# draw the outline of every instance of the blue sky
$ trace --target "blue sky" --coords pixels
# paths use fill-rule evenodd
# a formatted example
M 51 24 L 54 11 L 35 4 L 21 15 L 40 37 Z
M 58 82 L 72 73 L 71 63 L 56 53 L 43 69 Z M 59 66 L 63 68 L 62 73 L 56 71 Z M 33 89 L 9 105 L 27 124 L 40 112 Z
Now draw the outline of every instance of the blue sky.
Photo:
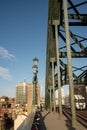
M 32 82 L 33 74 L 32 65 L 33 67 L 33 58 L 36 57 L 39 59 L 38 66 L 38 82 L 41 83 L 41 95 L 44 95 L 45 80 L 46 62 L 46 54 L 47 34 L 47 30 L 48 10 L 48 0 L 21 0 L 0 0 L 0 96 L 6 95 L 10 97 L 15 97 L 15 92 L 16 84 L 25 80 L 26 78 L 26 82 Z M 72 28 L 71 26 L 72 31 L 76 31 L 73 33 L 76 33 L 82 36 L 87 37 L 87 27 L 85 27 L 85 32 L 83 27 L 77 27 Z M 86 65 L 87 65 L 87 59 L 85 58 L 81 60 L 83 61 L 75 59 L 72 60 L 73 66 L 80 67 Z M 87 12 L 86 8 L 81 9 L 82 13 L 86 13 Z M 84 45 L 87 46 L 87 44 L 85 41 Z M 66 90 L 67 93 L 67 87 L 65 90 Z M 83 0 L 79 0 L 79 2 L 81 1 Z M 76 1 L 75 1 L 75 2 L 79 3 Z
M 0 96 L 6 95 L 10 97 L 14 97 L 15 96 L 15 92 L 16 84 L 23 81 L 25 78 L 26 80 L 26 82 L 32 82 L 33 74 L 32 65 L 33 67 L 33 58 L 36 57 L 39 59 L 38 66 L 38 82 L 42 84 L 42 87 L 44 87 L 45 73 L 46 51 L 47 27 L 48 1 L 46 0 L 36 0 L 38 1 L 32 0 L 0 0 Z M 41 92 L 42 94 L 45 92 Z

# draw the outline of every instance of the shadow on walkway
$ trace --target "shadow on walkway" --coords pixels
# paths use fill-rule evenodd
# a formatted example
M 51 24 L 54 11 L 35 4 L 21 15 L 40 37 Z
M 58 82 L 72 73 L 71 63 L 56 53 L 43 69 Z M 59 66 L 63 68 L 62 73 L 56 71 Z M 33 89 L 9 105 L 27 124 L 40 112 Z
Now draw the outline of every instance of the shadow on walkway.
M 61 120 L 58 121 L 58 124 L 57 121 L 58 119 L 57 119 L 57 116 L 55 115 L 55 113 L 47 112 L 46 113 L 44 112 L 44 113 L 40 112 L 40 127 L 39 127 L 39 130 L 47 130 L 47 129 L 51 129 L 52 130 L 52 128 L 54 128 L 55 127 L 56 130 L 57 130 L 57 128 L 62 130 L 61 128 L 65 128 L 63 130 L 65 129 L 66 130 L 67 129 L 67 130 L 76 130 L 76 128 L 72 127 L 70 120 L 66 119 L 64 120 L 64 118 L 62 118 Z M 44 121 L 46 117 L 48 119 L 48 117 L 51 118 L 53 117 L 53 120 L 52 119 L 51 120 L 49 119 L 49 121 L 48 122 L 50 121 L 51 124 L 48 123 L 48 126 L 45 125 Z M 52 123 L 53 123 L 53 127 L 52 127 Z M 56 118 L 55 121 L 54 118 Z M 44 115 L 42 116 L 42 115 Z M 51 114 L 51 115 L 50 114 Z M 49 116 L 50 115 L 50 116 Z M 50 126 L 49 125 L 50 125 Z M 48 126 L 49 126 L 49 127 Z M 48 127 L 48 128 L 47 128 Z
M 43 117 L 40 111 L 40 123 L 39 130 L 47 130 L 47 129 L 45 125 L 44 120 L 46 117 L 50 112 L 46 113 Z
M 48 114 L 50 114 L 50 112 L 49 112 L 45 114 L 43 118 L 43 121 L 45 119 Z
M 69 130 L 76 130 L 74 127 L 73 128 L 69 120 L 64 120 L 66 121 L 66 125 L 68 129 Z

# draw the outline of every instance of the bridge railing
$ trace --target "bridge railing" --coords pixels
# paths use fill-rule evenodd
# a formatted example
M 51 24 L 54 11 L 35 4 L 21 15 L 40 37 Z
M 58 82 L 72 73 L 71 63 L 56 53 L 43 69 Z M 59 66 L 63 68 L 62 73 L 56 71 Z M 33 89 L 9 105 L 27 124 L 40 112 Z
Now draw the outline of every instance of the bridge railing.
M 15 127 L 14 130 L 31 130 L 31 127 L 32 127 L 33 121 L 35 116 L 35 112 L 30 113 L 23 121 L 23 122 L 18 126 L 18 128 L 16 128 L 16 126 Z M 22 117 L 19 118 L 22 120 Z M 20 115 L 21 116 L 21 115 Z M 15 125 L 16 125 L 16 124 Z

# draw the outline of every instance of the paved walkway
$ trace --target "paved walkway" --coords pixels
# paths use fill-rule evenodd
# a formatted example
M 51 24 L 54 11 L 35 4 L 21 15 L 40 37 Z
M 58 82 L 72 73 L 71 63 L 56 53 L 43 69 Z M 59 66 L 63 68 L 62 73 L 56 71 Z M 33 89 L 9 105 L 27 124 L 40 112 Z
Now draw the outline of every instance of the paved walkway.
M 56 113 L 52 112 L 44 111 L 42 112 L 41 113 L 41 117 L 40 126 L 39 130 L 87 130 L 87 129 L 82 126 L 81 124 L 77 123 L 77 127 L 76 128 L 72 128 L 72 127 L 67 118 L 63 115 L 62 116 L 60 120 L 59 118 L 59 114 L 55 112 Z

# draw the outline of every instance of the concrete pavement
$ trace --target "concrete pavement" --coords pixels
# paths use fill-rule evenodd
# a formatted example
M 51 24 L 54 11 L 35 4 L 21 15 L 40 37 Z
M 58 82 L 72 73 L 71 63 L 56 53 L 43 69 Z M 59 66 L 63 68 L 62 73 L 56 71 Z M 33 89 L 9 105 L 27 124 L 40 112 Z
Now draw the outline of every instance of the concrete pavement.
M 41 112 L 41 115 L 40 126 L 39 130 L 87 130 L 87 129 L 82 126 L 82 125 L 77 122 L 77 127 L 76 128 L 72 128 L 72 127 L 70 123 L 67 118 L 63 115 L 62 116 L 60 120 L 59 114 L 55 112 L 52 112 L 46 111 L 45 110 Z

